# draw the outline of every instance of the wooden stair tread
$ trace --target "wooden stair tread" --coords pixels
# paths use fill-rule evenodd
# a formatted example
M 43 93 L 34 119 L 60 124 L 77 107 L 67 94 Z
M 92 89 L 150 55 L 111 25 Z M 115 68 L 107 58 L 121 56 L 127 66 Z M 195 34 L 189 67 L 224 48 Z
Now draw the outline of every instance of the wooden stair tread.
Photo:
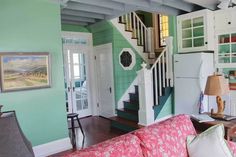
M 145 126 L 143 126 L 138 124 L 137 122 L 129 120 L 119 117 L 115 116 L 116 117 L 111 117 L 109 118 L 110 120 L 118 122 L 122 124 L 130 126 L 136 128 L 141 128 Z

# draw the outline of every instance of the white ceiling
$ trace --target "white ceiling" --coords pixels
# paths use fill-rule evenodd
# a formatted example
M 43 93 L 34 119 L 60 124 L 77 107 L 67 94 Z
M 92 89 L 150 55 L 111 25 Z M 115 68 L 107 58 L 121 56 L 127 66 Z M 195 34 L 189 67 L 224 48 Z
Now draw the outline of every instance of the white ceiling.
M 156 13 L 160 13 L 170 15 L 177 15 L 185 13 L 190 12 L 204 8 L 209 8 L 207 9 L 216 10 L 216 5 L 220 2 L 217 0 L 50 0 L 61 4 L 61 15 L 62 23 L 75 24 L 85 26 L 95 23 L 102 20 L 108 20 L 119 16 L 129 12 L 139 10 Z

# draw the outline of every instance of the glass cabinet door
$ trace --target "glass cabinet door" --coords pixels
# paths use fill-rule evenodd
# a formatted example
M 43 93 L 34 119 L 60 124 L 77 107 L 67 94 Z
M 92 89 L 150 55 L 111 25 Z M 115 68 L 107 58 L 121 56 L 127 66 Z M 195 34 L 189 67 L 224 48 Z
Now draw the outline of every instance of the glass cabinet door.
M 236 33 L 227 33 L 229 34 L 224 34 L 218 35 L 218 63 L 236 63 Z
M 202 16 L 200 17 L 189 19 L 184 20 L 181 22 L 182 40 L 182 48 L 200 47 L 204 46 L 205 41 L 204 40 L 204 17 Z

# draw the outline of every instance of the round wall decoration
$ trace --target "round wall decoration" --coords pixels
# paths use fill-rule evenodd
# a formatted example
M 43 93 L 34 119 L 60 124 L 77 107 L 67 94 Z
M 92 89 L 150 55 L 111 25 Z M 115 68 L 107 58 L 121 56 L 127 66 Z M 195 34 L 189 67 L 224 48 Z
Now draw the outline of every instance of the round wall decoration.
M 135 53 L 133 52 L 131 48 L 123 48 L 119 55 L 119 62 L 120 64 L 124 70 L 132 70 L 134 66 L 136 63 Z

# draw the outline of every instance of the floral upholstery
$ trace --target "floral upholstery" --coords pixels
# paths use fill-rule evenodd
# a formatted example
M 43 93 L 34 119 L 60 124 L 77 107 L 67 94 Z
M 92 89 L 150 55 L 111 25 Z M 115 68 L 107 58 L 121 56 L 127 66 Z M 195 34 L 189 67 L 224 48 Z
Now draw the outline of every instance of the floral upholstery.
M 190 119 L 188 115 L 179 115 L 174 117 L 173 117 L 164 121 L 143 128 L 128 134 L 123 135 L 104 142 L 98 144 L 82 150 L 80 150 L 64 156 L 65 157 L 144 157 L 188 157 L 186 142 L 186 137 L 189 135 L 196 135 L 196 132 Z M 236 143 L 232 142 L 228 142 L 228 144 L 235 156 L 236 156 Z
M 228 141 L 228 144 L 231 149 L 232 153 L 233 151 L 234 156 L 236 156 L 236 143 L 234 142 L 232 142 Z
M 189 116 L 185 115 L 179 115 L 169 119 L 138 130 L 133 133 L 141 140 L 141 145 L 143 149 L 144 156 L 149 157 L 188 157 L 187 149 L 186 144 L 186 137 L 189 135 L 193 135 L 197 134 L 192 123 Z
M 65 156 L 68 157 L 143 157 L 142 151 L 140 145 L 140 140 L 135 136 L 131 134 L 128 134 L 118 137 L 112 139 L 98 144 L 82 150 L 74 152 L 74 153 Z

